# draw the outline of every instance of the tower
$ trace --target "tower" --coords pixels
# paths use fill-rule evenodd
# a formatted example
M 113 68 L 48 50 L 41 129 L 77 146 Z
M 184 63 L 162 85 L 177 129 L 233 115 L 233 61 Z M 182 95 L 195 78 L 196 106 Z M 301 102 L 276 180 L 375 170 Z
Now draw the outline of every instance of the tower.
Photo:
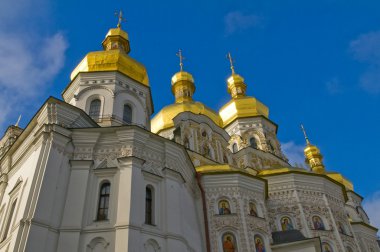
M 269 111 L 268 107 L 255 98 L 246 95 L 246 88 L 247 86 L 242 76 L 236 73 L 233 59 L 230 53 L 228 53 L 227 57 L 230 63 L 231 73 L 227 80 L 227 88 L 228 92 L 231 96 L 231 100 L 219 110 L 219 114 L 223 122 L 223 127 L 231 137 L 231 151 L 236 152 L 247 147 L 252 147 L 255 149 L 273 154 L 281 160 L 286 162 L 287 160 L 281 150 L 279 142 L 276 135 L 278 126 L 269 119 Z
M 118 26 L 109 30 L 102 44 L 103 50 L 88 53 L 71 73 L 71 81 L 63 92 L 62 95 L 65 101 L 83 110 L 88 114 L 101 126 L 112 126 L 134 124 L 150 130 L 150 117 L 153 112 L 153 106 L 147 72 L 144 66 L 133 58 L 129 56 L 130 50 L 130 43 L 128 34 L 121 27 L 122 16 L 120 12 Z

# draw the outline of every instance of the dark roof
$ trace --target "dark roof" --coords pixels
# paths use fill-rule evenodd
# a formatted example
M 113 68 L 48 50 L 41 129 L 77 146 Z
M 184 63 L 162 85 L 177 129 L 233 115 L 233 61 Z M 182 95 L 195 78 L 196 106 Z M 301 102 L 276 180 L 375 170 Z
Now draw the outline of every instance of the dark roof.
M 273 240 L 274 244 L 278 244 L 294 242 L 297 241 L 304 240 L 306 239 L 302 233 L 298 230 L 289 230 L 287 231 L 281 231 L 273 232 L 272 235 Z

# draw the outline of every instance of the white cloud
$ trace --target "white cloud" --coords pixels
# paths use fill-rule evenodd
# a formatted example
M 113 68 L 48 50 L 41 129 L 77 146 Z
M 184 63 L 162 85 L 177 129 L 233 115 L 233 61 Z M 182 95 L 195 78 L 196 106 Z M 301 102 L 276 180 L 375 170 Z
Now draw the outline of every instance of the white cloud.
M 40 15 L 45 13 L 44 3 L 46 5 L 46 0 L 36 0 L 39 4 L 39 13 L 32 12 L 29 16 L 26 6 L 28 1 L 22 0 L 26 5 L 21 4 L 9 5 L 3 3 L 0 12 L 0 99 L 1 116 L 0 117 L 0 136 L 9 124 L 15 123 L 12 120 L 24 111 L 30 106 L 39 101 L 40 98 L 46 96 L 46 91 L 50 86 L 55 77 L 63 66 L 65 58 L 65 52 L 68 46 L 64 35 L 60 32 L 48 35 L 42 35 L 46 27 L 42 26 L 37 27 L 25 21 L 31 19 L 36 20 L 46 18 Z M 19 27 L 22 22 L 22 28 Z
M 252 14 L 245 14 L 240 11 L 233 11 L 228 13 L 227 13 L 224 18 L 225 26 L 225 30 L 227 35 L 230 35 L 237 31 L 245 30 L 246 29 L 260 25 L 261 19 L 259 16 Z
M 282 143 L 281 144 L 282 150 L 289 160 L 289 163 L 294 166 L 301 167 L 305 167 L 304 160 L 305 160 L 304 156 L 303 151 L 305 147 L 304 145 L 297 145 L 295 142 L 291 141 L 290 142 Z
M 374 94 L 380 94 L 380 31 L 376 31 L 360 35 L 358 38 L 350 42 L 350 49 L 355 59 L 361 62 L 368 64 L 368 68 L 361 76 L 359 80 L 360 85 L 363 89 L 369 93 Z
M 374 193 L 369 197 L 367 197 L 363 203 L 363 206 L 366 212 L 370 219 L 370 223 L 374 226 L 378 228 L 380 227 L 380 215 L 379 211 L 380 207 L 380 191 L 378 191 Z

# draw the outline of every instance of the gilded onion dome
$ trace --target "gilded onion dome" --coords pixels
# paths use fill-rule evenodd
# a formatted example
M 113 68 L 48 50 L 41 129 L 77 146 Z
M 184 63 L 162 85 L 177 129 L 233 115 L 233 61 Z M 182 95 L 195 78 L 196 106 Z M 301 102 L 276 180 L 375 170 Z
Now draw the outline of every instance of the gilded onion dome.
M 232 74 L 227 80 L 227 84 L 228 92 L 231 96 L 232 99 L 219 110 L 219 114 L 223 121 L 223 127 L 225 127 L 236 119 L 239 118 L 249 117 L 256 116 L 263 116 L 268 118 L 269 114 L 269 110 L 267 106 L 266 106 L 254 97 L 246 96 L 246 85 L 243 77 L 235 73 L 235 71 L 232 58 L 230 52 L 228 55 L 230 62 Z
M 154 116 L 151 122 L 151 131 L 154 133 L 158 133 L 163 130 L 170 128 L 174 126 L 173 118 L 179 114 L 183 112 L 191 112 L 195 114 L 201 114 L 206 116 L 212 120 L 216 125 L 221 126 L 222 124 L 221 119 L 217 113 L 200 102 L 193 101 L 192 97 L 195 91 L 195 86 L 193 76 L 189 73 L 183 70 L 183 58 L 181 49 L 178 54 L 180 61 L 180 71 L 174 74 L 171 80 L 171 88 L 172 92 L 175 97 L 175 103 L 165 107 L 159 112 Z
M 310 167 L 312 171 L 316 173 L 323 174 L 325 173 L 325 167 L 322 161 L 323 157 L 318 147 L 314 145 L 311 144 L 308 138 L 305 130 L 302 124 L 301 126 L 305 137 L 306 143 L 307 145 L 305 149 L 304 148 L 305 161 Z
M 130 46 L 128 34 L 122 29 L 119 21 L 118 27 L 110 29 L 102 43 L 103 47 L 103 51 L 96 51 L 88 53 L 71 73 L 71 80 L 73 80 L 79 73 L 84 72 L 118 71 L 137 81 L 146 86 L 149 86 L 149 81 L 146 69 L 143 65 L 128 55 L 130 51 Z

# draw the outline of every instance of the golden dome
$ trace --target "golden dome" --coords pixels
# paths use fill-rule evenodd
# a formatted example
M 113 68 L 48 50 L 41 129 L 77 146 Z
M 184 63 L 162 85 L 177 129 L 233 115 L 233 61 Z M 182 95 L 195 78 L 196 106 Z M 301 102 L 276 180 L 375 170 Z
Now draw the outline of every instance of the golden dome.
M 106 35 L 106 39 L 108 37 L 115 36 L 119 36 L 126 40 L 130 40 L 129 39 L 127 32 L 126 32 L 119 27 L 117 28 L 111 28 Z
M 308 138 L 305 130 L 302 124 L 301 127 L 304 134 L 307 145 L 304 150 L 305 159 L 306 163 L 310 166 L 311 170 L 317 173 L 321 174 L 325 173 L 325 168 L 323 162 L 322 163 L 323 158 L 322 154 L 320 152 L 319 148 L 316 146 L 311 144 Z
M 71 73 L 71 81 L 81 72 L 93 72 L 114 71 L 118 71 L 135 80 L 144 85 L 149 86 L 149 81 L 146 69 L 143 65 L 129 56 L 130 49 L 128 37 L 128 34 L 119 27 L 110 29 L 107 34 L 106 37 L 102 43 L 104 51 L 97 51 L 88 53 Z
M 233 98 L 219 110 L 219 114 L 223 122 L 223 128 L 229 124 L 237 118 L 241 118 L 257 116 L 263 116 L 268 118 L 269 114 L 269 110 L 267 106 L 266 106 L 254 97 L 245 96 L 240 98 Z
M 195 114 L 199 114 L 204 115 L 211 119 L 216 125 L 220 126 L 222 125 L 222 121 L 218 114 L 214 111 L 203 104 L 199 102 L 190 101 L 192 102 L 188 102 L 178 103 L 172 104 L 165 107 L 158 113 L 154 117 L 151 121 L 151 131 L 154 133 L 158 133 L 163 130 L 170 128 L 174 126 L 173 118 L 179 114 L 183 112 L 191 112 Z
M 180 81 L 190 81 L 188 82 L 194 83 L 194 81 L 193 76 L 189 73 L 184 71 L 180 71 L 173 75 L 172 79 L 171 80 L 171 84 L 173 85 Z

